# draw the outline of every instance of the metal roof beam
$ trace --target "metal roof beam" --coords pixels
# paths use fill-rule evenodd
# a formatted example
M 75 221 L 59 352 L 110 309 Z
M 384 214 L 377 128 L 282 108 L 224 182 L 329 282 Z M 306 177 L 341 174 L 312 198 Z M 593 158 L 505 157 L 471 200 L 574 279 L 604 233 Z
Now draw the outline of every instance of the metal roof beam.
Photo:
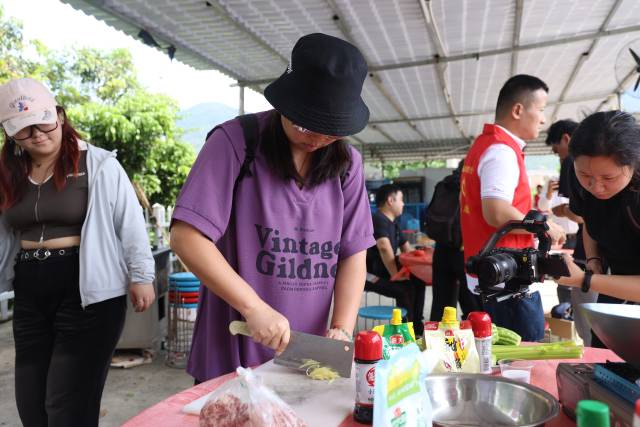
M 472 53 L 459 54 L 446 57 L 440 57 L 400 63 L 372 66 L 368 67 L 371 72 L 376 72 L 429 65 L 433 65 L 437 63 L 446 63 L 460 61 L 470 59 L 478 59 L 498 55 L 507 54 L 560 45 L 606 37 L 620 35 L 640 31 L 640 25 L 635 25 L 614 29 L 601 31 L 551 40 L 512 47 L 494 49 Z M 246 82 L 248 84 L 264 84 L 272 81 L 276 78 L 270 78 Z
M 515 52 L 519 52 L 548 47 L 566 44 L 599 38 L 618 35 L 640 31 L 640 25 L 635 25 L 611 30 L 601 30 L 597 32 L 551 40 L 512 47 L 494 49 L 473 53 L 460 54 L 442 58 L 431 58 L 423 60 L 394 64 L 374 66 L 370 69 L 374 71 L 380 71 L 403 68 L 430 65 L 440 62 L 444 63 L 453 62 L 469 59 L 478 59 L 486 57 L 500 55 Z
M 443 42 L 435 22 L 430 0 L 420 0 L 420 5 L 426 25 L 428 33 L 435 47 L 439 57 L 446 57 L 446 53 Z M 468 140 L 469 138 L 461 124 L 458 118 L 453 104 L 452 99 L 448 86 L 445 70 L 445 66 L 442 62 L 436 65 L 438 80 L 446 103 L 450 114 L 450 117 L 456 127 L 463 138 Z
M 372 129 L 378 132 L 388 140 L 395 144 L 397 144 L 397 141 L 390 135 L 385 131 L 378 126 L 379 125 L 372 124 L 368 124 Z
M 589 97 L 584 97 L 568 99 L 561 101 L 552 102 L 547 104 L 549 106 L 582 102 L 594 101 L 613 96 L 610 92 L 605 94 L 588 96 Z M 495 110 L 488 110 L 484 111 L 461 112 L 456 114 L 457 118 L 484 115 L 495 114 Z M 451 118 L 451 116 L 447 114 L 443 115 L 429 116 L 421 116 L 409 118 L 409 120 L 414 121 L 439 120 Z M 404 121 L 404 119 L 384 119 L 380 120 L 374 120 L 369 122 L 369 124 L 376 124 L 399 123 Z
M 522 20 L 523 10 L 523 4 L 524 0 L 515 0 L 515 22 L 513 36 L 513 40 L 512 44 L 514 49 L 518 47 L 520 38 Z M 517 70 L 518 56 L 518 51 L 514 50 L 511 55 L 511 76 L 516 75 Z
M 601 37 L 595 37 L 588 49 L 580 55 L 560 95 L 559 101 L 563 101 L 568 93 L 571 89 L 576 78 L 580 72 L 584 64 L 592 53 L 594 52 Z M 599 32 L 604 32 L 619 8 L 623 1 L 624 0 L 616 0 L 602 24 Z M 560 104 L 555 106 L 555 107 L 551 116 L 551 124 L 556 121 L 558 112 L 560 108 Z
M 594 112 L 600 111 L 608 103 L 610 98 L 619 94 L 623 92 L 627 86 L 631 84 L 637 72 L 635 68 L 632 68 L 625 78 L 621 81 L 611 94 L 600 103 Z M 618 105 L 619 110 L 621 107 L 621 105 Z
M 427 140 L 427 137 L 418 129 L 416 125 L 411 122 L 402 107 L 384 85 L 379 75 L 370 72 L 369 76 L 372 82 L 380 92 L 387 100 L 403 119 L 403 122 L 407 123 L 423 140 Z M 351 33 L 345 22 L 341 17 L 340 10 L 334 0 L 326 0 L 327 5 L 331 10 L 334 17 L 333 21 L 343 34 L 347 40 L 355 46 L 356 44 Z M 388 133 L 385 132 L 378 128 L 375 129 L 384 135 L 389 139 L 393 140 Z M 363 52 L 366 62 L 370 63 Z
M 207 7 L 211 7 L 217 14 L 238 30 L 246 35 L 257 44 L 264 49 L 280 59 L 285 65 L 289 63 L 289 59 L 284 56 L 259 36 L 232 15 L 223 4 L 221 4 L 219 0 L 207 0 L 205 3 Z
M 142 39 L 137 34 L 138 31 L 143 29 L 152 34 L 156 40 L 165 42 L 174 46 L 177 52 L 176 59 L 180 59 L 181 53 L 186 52 L 213 66 L 218 70 L 232 78 L 239 81 L 246 81 L 245 77 L 240 75 L 211 57 L 206 55 L 187 46 L 181 42 L 171 37 L 171 33 L 155 27 L 144 27 L 133 18 L 115 9 L 111 1 L 101 0 L 61 0 L 76 9 L 88 15 L 90 8 L 95 8 L 104 13 L 112 16 L 118 19 L 125 25 L 135 29 L 135 33 L 130 33 L 110 23 L 105 19 L 92 14 L 95 18 L 100 20 L 111 27 L 128 34 L 131 37 L 143 43 Z M 161 47 L 152 47 L 162 53 L 166 53 Z M 242 83 L 246 86 L 253 87 L 254 84 Z

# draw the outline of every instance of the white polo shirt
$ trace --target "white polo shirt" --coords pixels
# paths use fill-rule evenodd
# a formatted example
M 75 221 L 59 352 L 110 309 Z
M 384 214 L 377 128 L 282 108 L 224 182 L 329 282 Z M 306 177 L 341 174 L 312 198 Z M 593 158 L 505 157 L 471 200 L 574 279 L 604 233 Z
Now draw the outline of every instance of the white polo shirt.
M 516 152 L 507 145 L 500 143 L 492 145 L 486 149 L 480 159 L 477 171 L 480 179 L 481 191 L 481 199 L 498 199 L 513 203 L 514 194 L 519 180 L 520 174 Z M 516 136 L 502 126 L 496 125 L 506 133 L 524 150 L 526 143 L 520 138 Z M 478 279 L 466 274 L 467 285 L 471 292 L 476 293 L 475 289 L 478 284 Z

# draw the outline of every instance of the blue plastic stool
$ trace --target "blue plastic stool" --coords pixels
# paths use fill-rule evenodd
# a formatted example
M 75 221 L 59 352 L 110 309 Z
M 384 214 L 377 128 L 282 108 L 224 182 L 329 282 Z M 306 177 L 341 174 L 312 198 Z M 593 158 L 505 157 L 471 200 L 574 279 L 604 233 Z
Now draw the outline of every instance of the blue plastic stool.
M 169 281 L 172 282 L 197 282 L 199 283 L 200 281 L 193 273 L 189 272 L 176 272 L 178 273 L 173 273 L 169 275 Z
M 377 320 L 386 320 L 391 321 L 393 309 L 400 308 L 402 317 L 405 317 L 407 313 L 407 309 L 391 306 L 376 305 L 378 306 L 369 306 L 361 307 L 358 312 L 358 316 L 365 319 L 365 329 L 369 329 L 368 326 L 368 319 Z
M 169 275 L 169 290 L 173 292 L 198 292 L 200 288 L 200 281 L 192 272 L 177 272 Z M 189 303 L 169 302 L 171 306 L 183 308 L 197 308 L 198 304 L 196 303 Z

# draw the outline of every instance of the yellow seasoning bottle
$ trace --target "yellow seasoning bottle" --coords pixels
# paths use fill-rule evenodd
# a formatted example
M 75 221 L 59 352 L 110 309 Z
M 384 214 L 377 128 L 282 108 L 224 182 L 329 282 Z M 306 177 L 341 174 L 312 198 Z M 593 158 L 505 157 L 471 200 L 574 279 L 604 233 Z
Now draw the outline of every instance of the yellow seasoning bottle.
M 452 330 L 459 329 L 460 325 L 457 319 L 457 312 L 456 308 L 447 306 L 444 308 L 442 320 L 439 323 L 439 329 L 444 330 Z
M 453 370 L 457 371 L 461 369 L 466 355 L 464 355 L 456 332 L 460 329 L 460 324 L 457 318 L 457 312 L 456 308 L 448 306 L 444 308 L 442 320 L 439 324 L 439 329 L 444 332 L 444 339 L 445 347 L 451 356 L 450 363 L 456 365 Z

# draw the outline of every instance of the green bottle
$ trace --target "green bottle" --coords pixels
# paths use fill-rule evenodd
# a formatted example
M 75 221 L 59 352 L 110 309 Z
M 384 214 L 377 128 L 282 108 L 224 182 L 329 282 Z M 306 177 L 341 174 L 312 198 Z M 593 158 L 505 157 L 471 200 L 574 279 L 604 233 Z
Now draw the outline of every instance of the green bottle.
M 610 427 L 610 422 L 609 407 L 604 403 L 593 400 L 583 400 L 578 402 L 576 413 L 577 415 L 577 427 Z

